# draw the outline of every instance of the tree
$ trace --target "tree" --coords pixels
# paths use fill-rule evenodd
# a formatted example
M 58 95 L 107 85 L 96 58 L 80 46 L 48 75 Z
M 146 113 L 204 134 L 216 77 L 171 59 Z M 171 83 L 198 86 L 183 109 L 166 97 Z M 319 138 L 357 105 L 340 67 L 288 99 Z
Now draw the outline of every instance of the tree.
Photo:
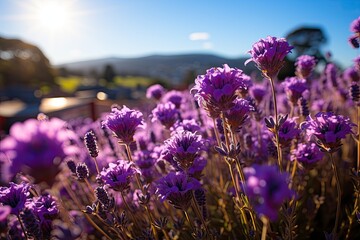
M 14 87 L 19 86 L 33 89 L 37 89 L 43 86 L 55 86 L 54 77 L 54 71 L 50 65 L 50 62 L 40 49 L 34 45 L 22 41 L 17 39 L 8 39 L 0 37 L 0 88 Z
M 286 38 L 290 45 L 294 47 L 295 58 L 301 55 L 310 55 L 316 57 L 319 62 L 325 60 L 324 54 L 322 53 L 321 48 L 323 45 L 327 43 L 327 39 L 322 29 L 317 27 L 307 27 L 303 26 L 305 27 L 300 27 L 294 30 L 287 34 Z
M 108 64 L 105 67 L 104 71 L 103 78 L 109 83 L 113 82 L 114 77 L 115 79 L 116 74 L 112 65 Z

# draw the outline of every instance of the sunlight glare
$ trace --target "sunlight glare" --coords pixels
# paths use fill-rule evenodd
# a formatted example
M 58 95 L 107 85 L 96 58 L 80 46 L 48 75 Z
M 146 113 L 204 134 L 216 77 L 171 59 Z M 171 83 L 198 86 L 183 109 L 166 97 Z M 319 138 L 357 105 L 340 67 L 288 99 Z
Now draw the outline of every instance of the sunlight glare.
M 70 5 L 66 4 L 66 1 L 42 1 L 41 4 L 37 4 L 34 14 L 39 25 L 42 29 L 49 31 L 56 31 L 61 30 L 69 25 L 71 21 L 71 12 Z

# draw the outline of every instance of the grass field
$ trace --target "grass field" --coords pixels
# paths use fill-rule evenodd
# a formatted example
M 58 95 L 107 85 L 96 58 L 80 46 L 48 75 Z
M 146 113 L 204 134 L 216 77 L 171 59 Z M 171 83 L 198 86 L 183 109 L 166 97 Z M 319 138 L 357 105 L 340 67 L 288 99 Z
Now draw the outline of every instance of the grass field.
M 116 76 L 114 79 L 114 83 L 107 83 L 104 79 L 100 79 L 98 83 L 102 86 L 105 86 L 109 88 L 120 87 L 118 86 L 129 88 L 134 88 L 138 86 L 145 86 L 145 87 L 150 85 L 153 84 L 153 80 L 151 78 L 132 76 Z M 68 77 L 57 77 L 55 81 L 58 85 L 59 84 L 61 88 L 64 92 L 71 93 L 75 92 L 77 88 L 83 84 L 83 79 L 82 77 L 74 76 L 70 76 Z

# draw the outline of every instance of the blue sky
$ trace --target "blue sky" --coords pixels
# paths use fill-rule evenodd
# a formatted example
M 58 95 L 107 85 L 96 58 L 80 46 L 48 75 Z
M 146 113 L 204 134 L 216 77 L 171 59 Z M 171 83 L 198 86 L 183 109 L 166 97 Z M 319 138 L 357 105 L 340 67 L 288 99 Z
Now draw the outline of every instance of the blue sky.
M 245 55 L 254 42 L 269 35 L 279 37 L 283 37 L 292 30 L 301 25 L 322 27 L 329 41 L 323 50 L 331 52 L 334 58 L 346 67 L 351 65 L 354 59 L 360 52 L 351 48 L 347 42 L 350 32 L 349 27 L 351 22 L 360 15 L 360 1 L 354 0 L 310 0 L 246 1 L 179 0 L 42 0 L 0 0 L 0 36 L 12 38 L 19 38 L 39 46 L 53 64 L 107 57 L 135 57 L 153 54 L 204 53 L 212 53 L 227 57 L 237 57 Z M 193 33 L 203 33 L 196 35 L 189 36 Z

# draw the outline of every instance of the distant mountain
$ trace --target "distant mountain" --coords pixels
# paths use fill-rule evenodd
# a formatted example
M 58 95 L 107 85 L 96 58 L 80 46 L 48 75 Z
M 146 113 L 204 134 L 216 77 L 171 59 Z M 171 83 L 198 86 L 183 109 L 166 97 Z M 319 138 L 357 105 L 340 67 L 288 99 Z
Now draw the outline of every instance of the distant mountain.
M 243 65 L 247 58 L 243 57 L 237 58 L 226 58 L 209 54 L 182 54 L 180 55 L 154 55 L 136 58 L 108 58 L 69 63 L 58 65 L 54 67 L 63 68 L 70 72 L 77 72 L 83 75 L 90 76 L 96 72 L 100 77 L 103 73 L 106 65 L 111 65 L 116 73 L 119 75 L 126 75 L 145 76 L 164 80 L 178 85 L 189 73 L 202 74 L 208 69 L 212 67 L 220 67 L 224 64 L 227 64 L 231 67 L 241 68 L 247 75 L 257 69 L 253 64 Z

